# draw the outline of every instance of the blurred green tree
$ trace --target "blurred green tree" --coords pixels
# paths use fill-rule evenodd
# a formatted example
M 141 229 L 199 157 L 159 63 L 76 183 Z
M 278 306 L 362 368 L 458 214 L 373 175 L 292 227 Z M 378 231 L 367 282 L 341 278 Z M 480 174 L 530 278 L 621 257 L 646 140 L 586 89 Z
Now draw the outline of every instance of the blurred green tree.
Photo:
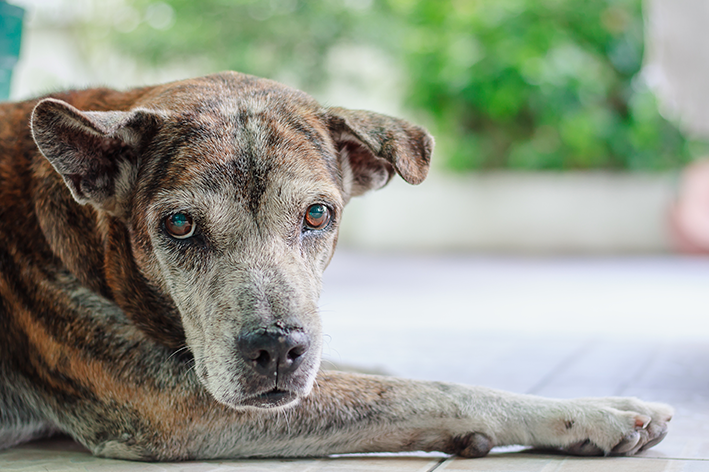
M 527 170 L 605 169 L 660 170 L 676 168 L 691 160 L 693 153 L 706 148 L 684 138 L 675 126 L 660 115 L 655 99 L 640 75 L 643 51 L 642 0 L 347 0 L 162 0 L 128 0 L 133 9 L 145 20 L 129 33 L 122 33 L 118 42 L 130 52 L 158 64 L 187 57 L 206 57 L 219 67 L 273 77 L 285 71 L 298 77 L 302 87 L 313 91 L 327 82 L 326 54 L 339 44 L 364 44 L 386 52 L 404 72 L 406 105 L 429 113 L 449 168 L 460 170 L 503 168 Z

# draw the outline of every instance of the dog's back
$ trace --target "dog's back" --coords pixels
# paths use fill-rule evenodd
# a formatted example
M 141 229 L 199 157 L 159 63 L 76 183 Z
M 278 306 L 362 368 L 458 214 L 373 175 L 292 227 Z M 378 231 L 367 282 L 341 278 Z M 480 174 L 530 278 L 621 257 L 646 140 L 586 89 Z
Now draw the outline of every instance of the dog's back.
M 56 431 L 56 418 L 52 418 L 52 404 L 87 399 L 92 393 L 64 373 L 73 356 L 72 349 L 82 350 L 87 339 L 95 338 L 94 354 L 101 355 L 100 341 L 109 334 L 91 331 L 102 327 L 92 325 L 87 313 L 77 314 L 76 309 L 91 304 L 107 305 L 106 317 L 125 318 L 107 302 L 112 297 L 104 272 L 104 244 L 96 230 L 100 223 L 96 210 L 90 205 L 77 205 L 59 175 L 39 151 L 33 139 L 30 124 L 32 111 L 39 100 L 0 104 L 0 446 L 8 446 Z M 114 110 L 128 108 L 134 99 L 150 89 L 140 89 L 125 94 L 104 88 L 53 95 L 78 107 L 94 110 Z
M 36 158 L 37 150 L 30 133 L 29 121 L 34 102 L 0 104 L 0 389 L 0 444 L 11 445 L 50 432 L 53 428 L 32 405 L 38 400 L 32 397 L 32 389 L 24 372 L 31 362 L 40 363 L 31 346 L 47 331 L 40 326 L 52 319 L 53 306 L 35 295 L 41 290 L 41 275 L 37 273 L 37 267 L 45 267 L 49 271 L 56 271 L 59 267 L 45 241 L 34 210 L 35 198 L 32 192 L 36 185 L 35 164 L 40 167 L 44 164 Z M 36 365 L 32 369 L 37 377 L 41 377 L 42 366 Z M 39 320 L 37 314 L 44 315 L 45 321 Z M 37 333 L 34 340 L 29 332 Z

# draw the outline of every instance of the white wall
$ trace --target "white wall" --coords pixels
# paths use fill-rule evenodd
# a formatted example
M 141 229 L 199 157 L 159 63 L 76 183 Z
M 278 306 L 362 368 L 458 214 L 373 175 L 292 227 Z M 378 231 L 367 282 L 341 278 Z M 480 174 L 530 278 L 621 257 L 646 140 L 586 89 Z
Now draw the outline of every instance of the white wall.
M 434 172 L 420 187 L 409 186 L 400 179 L 394 180 L 388 187 L 353 200 L 345 211 L 340 242 L 344 247 L 360 247 L 379 250 L 456 250 L 531 253 L 652 253 L 669 251 L 673 245 L 668 226 L 669 211 L 674 199 L 675 177 L 669 174 L 654 175 L 587 173 L 497 173 L 454 176 Z

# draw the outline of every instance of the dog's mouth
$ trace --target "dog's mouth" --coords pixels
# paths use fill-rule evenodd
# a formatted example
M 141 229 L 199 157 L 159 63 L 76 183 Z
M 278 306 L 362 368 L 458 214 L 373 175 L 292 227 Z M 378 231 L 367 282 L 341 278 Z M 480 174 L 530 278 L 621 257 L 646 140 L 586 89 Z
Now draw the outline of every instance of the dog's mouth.
M 240 402 L 243 406 L 247 406 L 265 409 L 275 408 L 285 406 L 296 401 L 298 399 L 298 395 L 293 392 L 274 388 L 274 389 L 242 400 Z

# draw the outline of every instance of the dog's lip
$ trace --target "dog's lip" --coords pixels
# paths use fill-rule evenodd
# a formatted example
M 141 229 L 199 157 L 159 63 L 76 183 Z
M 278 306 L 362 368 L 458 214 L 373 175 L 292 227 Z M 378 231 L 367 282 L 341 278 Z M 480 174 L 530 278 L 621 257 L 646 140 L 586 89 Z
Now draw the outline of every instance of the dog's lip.
M 297 400 L 298 395 L 291 391 L 276 389 L 275 389 L 247 398 L 241 401 L 241 405 L 267 409 L 284 406 Z

